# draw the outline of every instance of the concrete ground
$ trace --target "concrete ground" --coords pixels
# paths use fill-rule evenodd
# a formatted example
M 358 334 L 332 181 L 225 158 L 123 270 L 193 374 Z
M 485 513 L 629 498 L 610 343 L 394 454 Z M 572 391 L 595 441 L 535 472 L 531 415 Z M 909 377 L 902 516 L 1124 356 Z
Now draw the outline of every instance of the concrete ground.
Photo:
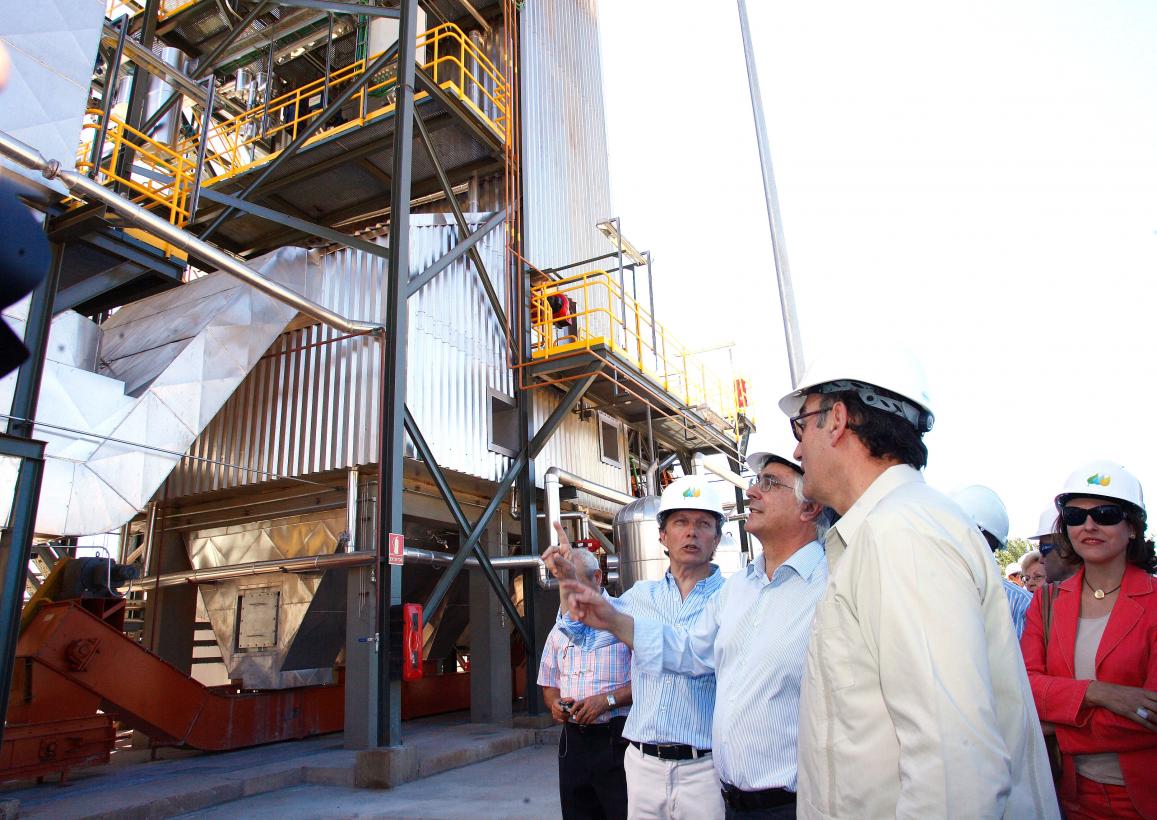
M 481 762 L 408 783 L 388 791 L 314 785 L 304 785 L 273 791 L 180 816 L 186 818 L 269 820 L 293 820 L 297 818 L 439 818 L 447 820 L 484 817 L 521 818 L 560 818 L 557 785 L 557 747 L 553 745 L 536 745 Z
M 379 749 L 367 764 L 358 752 L 344 749 L 341 735 L 331 735 L 229 752 L 209 754 L 162 749 L 159 760 L 151 761 L 142 751 L 118 752 L 110 765 L 74 771 L 67 785 L 15 783 L 0 786 L 0 811 L 16 800 L 20 818 L 112 820 L 153 820 L 184 815 L 202 817 L 444 817 L 487 816 L 530 817 L 557 816 L 557 727 L 546 729 L 541 718 L 531 727 L 470 723 L 464 713 L 409 721 L 403 724 L 403 747 L 398 755 Z M 395 789 L 365 789 L 360 772 L 374 778 L 387 771 Z

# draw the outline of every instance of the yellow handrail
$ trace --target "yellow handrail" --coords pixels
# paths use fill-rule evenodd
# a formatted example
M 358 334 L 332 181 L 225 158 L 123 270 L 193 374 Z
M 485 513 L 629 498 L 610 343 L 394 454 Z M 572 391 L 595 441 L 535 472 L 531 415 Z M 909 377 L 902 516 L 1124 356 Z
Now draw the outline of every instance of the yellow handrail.
M 676 339 L 633 298 L 622 290 L 611 274 L 603 270 L 595 270 L 539 285 L 532 289 L 532 356 L 536 359 L 546 359 L 601 345 L 610 349 L 661 385 L 664 390 L 690 407 L 705 405 L 726 419 L 734 421 L 738 415 L 734 384 L 708 371 L 705 363 Z M 556 298 L 553 307 L 551 297 L 567 297 L 566 308 Z

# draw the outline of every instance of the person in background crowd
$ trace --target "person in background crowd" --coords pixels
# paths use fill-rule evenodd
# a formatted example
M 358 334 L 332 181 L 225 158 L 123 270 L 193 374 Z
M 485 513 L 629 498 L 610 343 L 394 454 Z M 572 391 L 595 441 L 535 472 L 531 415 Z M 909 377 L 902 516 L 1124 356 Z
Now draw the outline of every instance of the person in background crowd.
M 794 455 L 804 470 L 804 495 L 842 515 L 824 538 L 831 579 L 816 609 L 802 686 L 799 736 L 798 817 L 1051 818 L 1059 816 L 1048 761 L 997 567 L 985 539 L 957 504 L 927 485 L 922 474 L 929 454 L 922 437 L 933 425 L 922 369 L 910 354 L 858 341 L 810 364 L 796 388 L 779 402 L 799 443 Z
M 710 672 L 690 677 L 641 668 L 636 658 L 632 663 L 634 706 L 622 733 L 629 742 L 625 757 L 629 817 L 633 820 L 648 818 L 708 820 L 724 816 L 724 806 L 712 759 L 711 720 L 716 698 L 716 677 Z M 676 479 L 662 493 L 658 515 L 659 538 L 671 562 L 662 579 L 638 581 L 618 599 L 603 598 L 622 611 L 682 628 L 691 625 L 724 585 L 723 577 L 712 559 L 721 538 L 725 516 L 719 495 L 704 476 L 692 475 Z M 587 627 L 570 616 L 572 583 L 560 586 L 560 612 L 555 626 L 587 650 L 610 644 L 621 645 L 613 635 Z M 563 529 L 556 525 L 560 543 L 543 554 L 544 561 L 561 583 L 568 581 L 566 556 L 571 550 Z
M 625 744 L 621 738 L 632 697 L 629 673 L 631 657 L 629 648 L 618 642 L 591 651 L 576 646 L 556 626 L 547 637 L 539 669 L 538 682 L 555 721 L 564 724 L 559 746 L 559 788 L 562 813 L 565 820 L 620 820 L 627 817 L 627 791 L 623 763 Z M 568 558 L 573 570 L 572 577 L 591 590 L 601 591 L 602 575 L 597 559 L 587 550 L 575 550 Z
M 994 491 L 982 485 L 971 485 L 951 494 L 952 498 L 971 519 L 984 537 L 993 554 L 1006 546 L 1009 530 L 1009 519 L 1005 505 Z M 1005 567 L 1003 585 L 1017 639 L 1024 631 L 1026 614 L 1031 601 L 1031 595 L 1025 591 L 1020 581 L 1022 567 L 1015 561 Z
M 1039 550 L 1032 550 L 1021 557 L 1019 562 L 1022 572 L 1022 578 L 1025 590 L 1031 595 L 1045 582 L 1046 576 L 1045 569 L 1042 563 L 1042 557 Z
M 1124 468 L 1112 462 L 1099 461 L 1084 465 L 1070 475 L 1055 503 L 1060 515 L 1054 534 L 1058 551 L 1078 564 L 1076 574 L 1061 583 L 1055 597 L 1036 596 L 1021 645 L 1040 718 L 1054 726 L 1062 758 L 1061 804 L 1067 818 L 1157 818 L 1157 586 L 1152 575 L 1157 569 L 1153 542 L 1144 539 L 1146 512 L 1140 482 Z
M 821 540 L 830 522 L 827 511 L 803 498 L 801 469 L 795 462 L 769 452 L 754 452 L 746 460 L 757 475 L 747 491 L 749 501 L 748 534 L 759 539 L 763 551 L 745 569 L 731 576 L 721 591 L 686 630 L 656 620 L 619 613 L 605 601 L 585 590 L 571 599 L 589 624 L 609 631 L 632 646 L 637 667 L 689 675 L 716 674 L 718 688 L 713 721 L 713 753 L 729 820 L 796 817 L 797 741 L 800 684 L 815 604 L 826 589 L 827 567 Z
M 1056 539 L 1054 532 L 1058 516 L 1055 506 L 1050 505 L 1040 516 L 1037 533 L 1028 540 L 1038 542 L 1038 548 L 1041 555 L 1046 577 L 1046 582 L 1050 584 L 1056 584 L 1066 579 L 1075 573 L 1080 564 L 1078 560 L 1067 560 L 1055 549 Z

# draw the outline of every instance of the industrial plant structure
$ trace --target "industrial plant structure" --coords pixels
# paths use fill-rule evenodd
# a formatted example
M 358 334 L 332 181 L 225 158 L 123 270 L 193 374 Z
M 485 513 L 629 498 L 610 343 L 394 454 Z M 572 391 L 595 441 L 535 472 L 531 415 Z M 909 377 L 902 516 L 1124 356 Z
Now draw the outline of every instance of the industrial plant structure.
M 561 519 L 579 544 L 629 563 L 631 579 L 655 572 L 646 531 L 662 481 L 721 453 L 738 473 L 749 427 L 735 377 L 680 344 L 655 317 L 650 256 L 627 241 L 611 207 L 595 0 L 49 0 L 8 6 L 0 32 L 13 57 L 14 76 L 0 98 L 0 154 L 30 205 L 42 213 L 53 265 L 36 292 L 4 313 L 33 353 L 26 365 L 1 381 L 0 494 L 12 504 L 4 534 L 0 680 L 8 681 L 0 776 L 33 777 L 107 760 L 116 725 L 136 730 L 149 742 L 218 750 L 343 729 L 347 747 L 399 745 L 407 718 L 467 707 L 475 721 L 508 721 L 516 708 L 539 713 L 535 666 L 558 605 L 538 558 Z M 114 531 L 118 547 L 108 559 L 74 559 L 78 539 Z M 630 504 L 616 540 L 612 522 Z

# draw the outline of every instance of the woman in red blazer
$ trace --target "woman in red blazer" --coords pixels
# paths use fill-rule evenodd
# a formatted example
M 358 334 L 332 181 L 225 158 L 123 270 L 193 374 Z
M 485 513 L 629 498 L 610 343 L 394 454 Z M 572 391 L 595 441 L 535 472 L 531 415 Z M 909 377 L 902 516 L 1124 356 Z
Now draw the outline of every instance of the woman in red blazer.
M 1144 539 L 1145 511 L 1140 483 L 1119 465 L 1096 461 L 1075 471 L 1056 500 L 1059 516 L 1055 532 L 1062 557 L 1080 561 L 1077 573 L 1059 585 L 1038 589 L 1029 612 L 1021 644 L 1040 720 L 1054 727 L 1062 758 L 1061 804 L 1067 818 L 1141 817 L 1157 819 L 1157 588 L 1152 575 L 1157 566 L 1153 543 Z

